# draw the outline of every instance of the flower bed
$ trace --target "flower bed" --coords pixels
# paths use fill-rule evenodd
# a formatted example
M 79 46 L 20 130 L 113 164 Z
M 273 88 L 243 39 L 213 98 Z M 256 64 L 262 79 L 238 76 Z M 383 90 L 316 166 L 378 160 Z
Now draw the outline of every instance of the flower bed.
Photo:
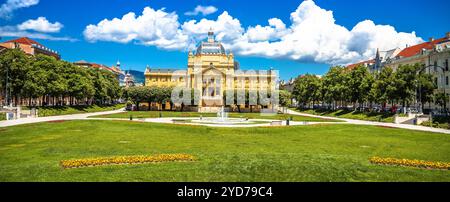
M 124 156 L 116 157 L 94 158 L 83 159 L 69 160 L 61 160 L 60 165 L 64 168 L 76 168 L 96 166 L 112 165 L 131 164 L 155 163 L 164 162 L 190 161 L 195 161 L 194 156 L 186 154 L 158 154 L 160 155 L 144 156 Z
M 446 162 L 435 162 L 419 160 L 403 159 L 389 158 L 373 157 L 369 159 L 371 163 L 375 164 L 388 165 L 406 166 L 410 167 L 414 167 L 432 169 L 444 169 L 449 170 L 450 168 L 450 163 Z

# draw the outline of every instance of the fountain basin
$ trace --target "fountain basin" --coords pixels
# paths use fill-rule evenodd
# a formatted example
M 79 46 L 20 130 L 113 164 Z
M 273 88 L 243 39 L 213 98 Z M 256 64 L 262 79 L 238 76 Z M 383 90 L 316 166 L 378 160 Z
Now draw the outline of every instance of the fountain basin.
M 191 120 L 192 123 L 215 124 L 231 125 L 238 124 L 256 124 L 256 122 L 255 122 L 240 118 L 229 118 L 225 119 L 217 118 L 204 118 L 200 119 L 197 119 Z

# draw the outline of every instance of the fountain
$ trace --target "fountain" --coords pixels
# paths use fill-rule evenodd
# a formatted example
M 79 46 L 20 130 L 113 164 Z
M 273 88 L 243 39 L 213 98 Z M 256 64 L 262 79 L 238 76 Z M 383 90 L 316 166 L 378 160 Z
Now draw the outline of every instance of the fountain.
M 226 122 L 228 119 L 228 114 L 229 113 L 225 112 L 225 109 L 223 105 L 221 108 L 221 109 L 217 114 L 217 119 L 222 122 Z

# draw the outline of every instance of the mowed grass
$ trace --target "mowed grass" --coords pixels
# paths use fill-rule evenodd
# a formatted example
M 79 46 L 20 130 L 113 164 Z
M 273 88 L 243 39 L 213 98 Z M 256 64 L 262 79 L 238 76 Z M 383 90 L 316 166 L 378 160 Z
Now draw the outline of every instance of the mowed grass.
M 209 113 L 187 112 L 183 112 L 161 111 L 135 111 L 131 112 L 127 112 L 107 115 L 93 116 L 89 118 L 114 118 L 129 119 L 131 115 L 134 118 L 154 118 L 165 117 L 198 117 L 202 116 L 203 117 L 217 117 L 217 113 Z M 286 120 L 291 117 L 293 121 L 321 122 L 338 122 L 335 120 L 333 120 L 322 118 L 309 117 L 296 115 L 282 114 L 270 115 L 258 113 L 229 113 L 229 118 L 238 118 L 261 119 Z
M 369 126 L 339 124 L 269 128 L 217 128 L 198 126 L 169 125 L 123 121 L 72 121 L 34 124 L 4 128 L 0 128 L 0 181 L 165 181 L 301 181 L 450 181 L 450 170 L 432 170 L 403 167 L 375 165 L 370 164 L 368 159 L 373 156 L 402 158 L 450 162 L 450 136 L 445 134 L 420 132 L 416 131 Z M 62 169 L 59 164 L 60 160 L 100 157 L 134 155 L 174 154 L 184 153 L 196 156 L 198 160 L 194 162 L 180 162 L 134 165 L 118 165 L 69 169 Z

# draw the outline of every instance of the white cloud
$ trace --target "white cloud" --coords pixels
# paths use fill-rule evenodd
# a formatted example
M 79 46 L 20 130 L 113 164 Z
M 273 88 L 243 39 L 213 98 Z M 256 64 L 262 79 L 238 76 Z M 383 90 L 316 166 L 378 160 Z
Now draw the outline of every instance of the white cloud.
M 203 6 L 199 5 L 193 10 L 195 11 L 190 11 L 185 13 L 185 15 L 191 16 L 195 16 L 201 14 L 204 16 L 212 14 L 216 12 L 217 12 L 218 9 L 216 7 L 212 6 Z
M 410 33 L 398 32 L 395 29 L 395 28 L 389 25 L 375 25 L 373 21 L 366 20 L 359 23 L 351 30 L 352 36 L 352 41 L 350 41 L 348 45 L 350 50 L 356 51 L 367 57 L 373 56 L 374 52 L 373 52 L 377 47 L 381 50 L 388 50 L 397 47 L 403 48 L 406 44 L 411 45 L 416 44 L 422 42 L 422 40 L 416 36 L 415 32 Z
M 18 29 L 22 31 L 25 30 L 32 30 L 40 32 L 49 33 L 53 33 L 58 32 L 62 29 L 63 25 L 60 23 L 59 22 L 51 23 L 44 17 L 40 17 L 34 20 L 32 19 L 26 21 L 19 25 L 18 24 Z
M 308 61 L 333 64 L 345 64 L 362 60 L 374 57 L 376 49 L 386 50 L 398 47 L 403 47 L 407 44 L 416 44 L 424 41 L 416 36 L 414 32 L 410 33 L 397 32 L 394 27 L 387 25 L 375 25 L 372 21 L 368 20 L 359 23 L 351 30 L 335 23 L 335 21 L 332 11 L 328 11 L 319 7 L 312 1 L 303 1 L 295 12 L 291 13 L 291 26 L 282 32 L 275 31 L 269 27 L 265 27 L 266 32 L 259 30 L 258 34 L 271 36 L 275 33 L 279 34 L 280 40 L 274 42 L 270 42 L 270 37 L 260 37 L 264 40 L 244 40 L 236 42 L 233 48 L 236 49 L 238 54 L 247 55 L 253 55 L 274 58 L 286 58 L 299 61 Z M 250 28 L 247 31 L 247 35 L 251 35 L 254 29 Z
M 167 13 L 164 9 L 156 10 L 149 7 L 146 7 L 141 15 L 137 17 L 135 13 L 131 12 L 123 16 L 121 19 L 115 18 L 111 20 L 105 19 L 100 22 L 96 25 L 88 25 L 84 31 L 84 35 L 87 40 L 92 42 L 99 41 L 110 41 L 122 43 L 128 43 L 132 41 L 135 41 L 142 44 L 155 46 L 166 49 L 181 49 L 186 46 L 187 37 L 181 34 L 181 31 L 178 29 L 180 25 L 178 21 L 178 16 L 174 13 Z
M 40 39 L 56 41 L 70 41 L 72 42 L 77 40 L 69 37 L 60 37 L 54 36 L 47 34 L 32 32 L 19 30 L 18 31 L 17 26 L 3 26 L 1 27 L 0 28 L 0 37 L 27 37 L 35 39 Z
M 199 21 L 193 20 L 186 22 L 182 25 L 180 29 L 184 36 L 188 36 L 193 42 L 189 48 L 193 49 L 192 45 L 195 45 L 197 41 L 205 38 L 209 30 L 212 28 L 216 35 L 216 39 L 226 44 L 232 42 L 241 38 L 244 31 L 239 20 L 230 16 L 226 11 L 218 16 L 217 20 L 211 20 L 203 19 Z
M 36 5 L 39 3 L 39 0 L 8 0 L 0 6 L 0 18 L 4 19 L 8 19 L 12 17 L 14 11 L 21 8 L 24 8 Z
M 77 40 L 70 37 L 60 37 L 47 34 L 48 33 L 55 33 L 60 31 L 63 26 L 60 22 L 51 23 L 44 17 L 40 17 L 35 20 L 31 19 L 26 21 L 18 25 L 12 26 L 0 26 L 0 37 L 27 37 L 37 39 L 41 39 L 57 41 L 75 41 Z
M 417 37 L 414 32 L 410 33 L 399 32 L 389 25 L 377 25 L 368 19 L 359 23 L 350 30 L 336 23 L 332 12 L 321 8 L 310 0 L 305 0 L 299 6 L 291 15 L 289 26 L 278 18 L 269 19 L 267 26 L 257 25 L 243 28 L 239 20 L 225 11 L 215 20 L 204 19 L 187 21 L 182 24 L 178 23 L 178 16 L 174 13 L 167 13 L 162 9 L 156 11 L 149 7 L 145 8 L 141 16 L 130 13 L 122 17 L 122 19 L 104 20 L 96 25 L 90 25 L 86 27 L 84 34 L 87 40 L 92 41 L 98 40 L 125 43 L 133 41 L 146 45 L 150 45 L 166 49 L 192 49 L 194 44 L 206 37 L 206 33 L 212 28 L 216 34 L 216 39 L 222 42 L 224 46 L 239 55 L 258 56 L 270 58 L 281 58 L 294 60 L 333 64 L 345 64 L 373 57 L 377 48 L 381 50 L 403 47 L 407 44 L 416 44 L 422 42 L 421 38 Z
M 250 42 L 270 41 L 279 39 L 286 34 L 286 26 L 280 19 L 276 18 L 273 18 L 268 20 L 269 24 L 269 26 L 264 26 L 258 25 L 254 27 L 249 27 L 246 34 L 247 37 Z

